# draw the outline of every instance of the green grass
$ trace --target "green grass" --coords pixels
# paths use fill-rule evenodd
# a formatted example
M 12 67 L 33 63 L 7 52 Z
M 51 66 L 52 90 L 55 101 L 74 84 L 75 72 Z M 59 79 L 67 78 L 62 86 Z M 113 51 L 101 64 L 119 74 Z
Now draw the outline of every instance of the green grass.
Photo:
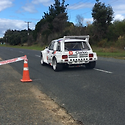
M 94 52 L 96 52 L 98 56 L 107 57 L 109 57 L 121 59 L 125 59 L 125 50 L 124 49 L 120 49 L 113 47 L 106 48 L 96 47 L 94 46 L 92 47 Z
M 1 46 L 6 47 L 19 48 L 25 49 L 36 50 L 40 50 L 40 51 L 44 49 L 46 47 L 37 46 L 39 45 L 26 46 L 22 46 L 16 45 L 18 46 L 5 45 L 0 45 Z
M 92 45 L 93 51 L 97 53 L 97 56 L 105 57 L 109 57 L 121 59 L 125 59 L 125 50 L 123 49 L 119 49 L 114 47 L 104 48 L 93 46 Z M 4 45 L 0 45 L 1 46 L 7 47 L 20 48 L 26 49 L 37 50 L 41 51 L 42 50 L 46 47 L 45 46 L 43 47 L 37 45 L 27 46 L 16 46 Z

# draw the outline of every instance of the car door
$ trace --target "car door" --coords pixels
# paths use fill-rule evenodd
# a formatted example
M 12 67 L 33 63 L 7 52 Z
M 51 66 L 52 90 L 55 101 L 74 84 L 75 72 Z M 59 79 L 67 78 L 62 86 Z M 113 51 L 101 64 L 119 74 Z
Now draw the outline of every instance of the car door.
M 60 62 L 62 58 L 62 56 L 61 45 L 60 41 L 57 41 L 55 45 L 56 51 L 54 51 L 54 52 L 57 62 Z
M 48 51 L 47 57 L 48 59 L 48 63 L 52 64 L 52 60 L 53 56 L 54 48 L 55 41 L 52 41 L 49 46 Z

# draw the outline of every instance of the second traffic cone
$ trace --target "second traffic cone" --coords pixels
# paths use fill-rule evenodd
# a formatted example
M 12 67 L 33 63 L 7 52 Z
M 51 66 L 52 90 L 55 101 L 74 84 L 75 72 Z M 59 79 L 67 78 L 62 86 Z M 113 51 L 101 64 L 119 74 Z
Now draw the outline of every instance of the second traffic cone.
M 32 80 L 31 78 L 30 80 L 29 72 L 28 63 L 28 59 L 25 59 L 24 62 L 23 75 L 22 80 L 21 78 L 21 82 L 31 82 Z

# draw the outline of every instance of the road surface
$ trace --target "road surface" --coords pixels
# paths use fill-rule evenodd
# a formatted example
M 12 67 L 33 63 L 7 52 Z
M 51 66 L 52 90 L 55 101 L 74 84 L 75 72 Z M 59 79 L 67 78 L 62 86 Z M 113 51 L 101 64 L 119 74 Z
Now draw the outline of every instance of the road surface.
M 4 60 L 22 56 L 27 55 L 28 59 L 28 63 L 29 67 L 30 77 L 33 81 L 31 84 L 38 87 L 40 91 L 44 92 L 46 94 L 61 106 L 67 110 L 68 114 L 69 114 L 75 119 L 82 122 L 85 125 L 124 125 L 125 123 L 125 61 L 123 60 L 122 60 L 103 58 L 100 57 L 94 70 L 88 70 L 83 67 L 84 68 L 76 68 L 66 69 L 60 72 L 54 72 L 50 66 L 41 66 L 40 63 L 40 51 L 20 49 L 12 48 L 0 47 L 0 57 Z M 23 61 L 11 64 L 8 64 L 13 67 L 18 73 L 22 74 L 23 70 Z

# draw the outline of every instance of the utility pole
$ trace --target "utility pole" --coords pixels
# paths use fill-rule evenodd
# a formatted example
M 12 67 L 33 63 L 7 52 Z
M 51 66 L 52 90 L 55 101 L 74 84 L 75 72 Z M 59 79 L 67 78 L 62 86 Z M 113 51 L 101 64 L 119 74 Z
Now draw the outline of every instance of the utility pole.
M 29 37 L 29 29 L 30 31 L 29 24 L 32 22 L 26 22 L 25 20 L 25 23 L 27 23 L 28 35 Z
M 26 21 L 24 22 L 28 24 L 27 25 L 28 31 L 30 29 L 29 26 L 29 24 L 32 22 L 26 22 Z
M 26 22 L 25 20 L 25 23 L 27 23 L 27 30 L 28 34 L 27 32 L 28 37 L 28 41 L 27 42 L 29 46 L 30 42 L 30 37 L 29 39 L 30 35 L 29 37 L 30 33 L 29 34 L 30 30 L 29 25 L 31 22 Z

